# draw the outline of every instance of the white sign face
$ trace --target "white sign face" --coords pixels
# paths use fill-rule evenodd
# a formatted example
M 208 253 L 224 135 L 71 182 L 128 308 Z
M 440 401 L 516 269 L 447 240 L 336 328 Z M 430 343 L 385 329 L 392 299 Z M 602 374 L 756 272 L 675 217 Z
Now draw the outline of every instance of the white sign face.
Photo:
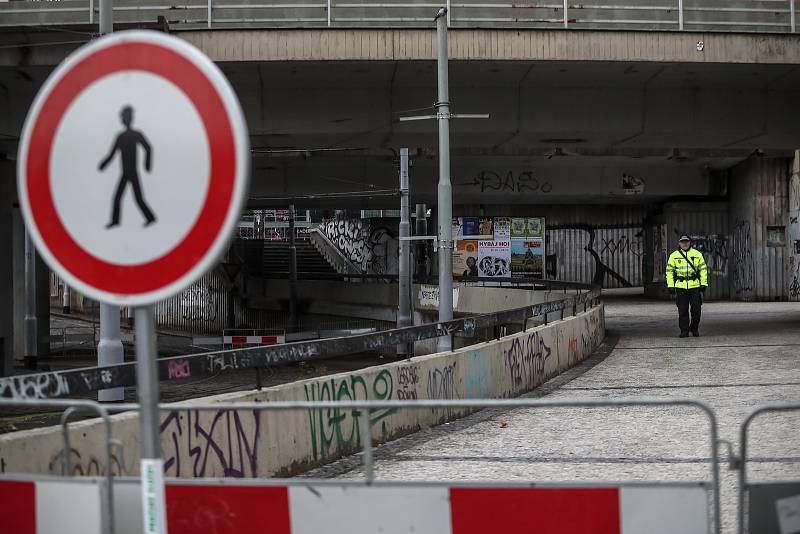
M 78 50 L 56 69 L 40 91 L 26 119 L 18 159 L 20 201 L 27 226 L 43 258 L 67 283 L 95 300 L 122 305 L 145 305 L 175 294 L 196 280 L 216 262 L 236 224 L 247 187 L 250 154 L 247 130 L 237 98 L 224 76 L 206 56 L 184 41 L 158 32 L 128 31 L 106 36 Z

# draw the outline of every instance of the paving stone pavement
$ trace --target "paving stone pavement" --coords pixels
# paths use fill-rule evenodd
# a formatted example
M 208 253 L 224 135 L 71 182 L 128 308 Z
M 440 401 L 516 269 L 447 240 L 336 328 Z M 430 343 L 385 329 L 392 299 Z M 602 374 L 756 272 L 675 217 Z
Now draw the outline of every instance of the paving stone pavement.
M 628 481 L 670 481 L 711 480 L 708 422 L 698 409 L 671 407 L 667 408 L 548 409 L 484 410 L 462 420 L 427 430 L 376 448 L 375 474 L 378 479 L 430 480 Z M 606 299 L 608 339 L 613 346 L 607 355 L 599 354 L 528 395 L 550 399 L 664 398 L 701 400 L 717 413 L 720 437 L 731 441 L 738 452 L 739 426 L 752 409 L 770 402 L 800 402 L 800 303 L 775 303 L 712 302 L 704 304 L 700 338 L 677 338 L 677 312 L 674 304 L 629 297 Z M 758 419 L 749 442 L 751 480 L 800 480 L 800 413 Z M 721 465 L 723 533 L 736 532 L 737 475 L 724 461 Z M 303 476 L 359 478 L 358 458 L 351 457 Z

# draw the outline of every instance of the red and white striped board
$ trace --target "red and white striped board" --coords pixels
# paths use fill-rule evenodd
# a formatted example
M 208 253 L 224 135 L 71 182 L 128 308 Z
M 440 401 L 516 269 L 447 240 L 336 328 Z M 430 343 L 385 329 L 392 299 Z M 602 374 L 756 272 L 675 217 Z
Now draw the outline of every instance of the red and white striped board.
M 315 484 L 311 481 L 306 485 L 220 484 L 213 481 L 167 481 L 166 493 L 169 534 L 187 534 L 205 531 L 223 534 L 341 534 L 409 533 L 424 534 L 525 534 L 550 532 L 564 534 L 709 534 L 706 489 L 699 484 L 590 487 L 459 486 L 379 483 L 368 486 L 361 484 Z M 138 534 L 140 524 L 117 524 L 117 534 Z M 116 508 L 134 506 L 115 492 Z
M 103 534 L 101 509 L 103 500 L 102 487 L 96 479 L 83 478 L 77 479 L 65 479 L 49 478 L 45 480 L 12 480 L 0 478 L 0 532 L 14 534 Z
M 197 346 L 218 345 L 232 345 L 236 346 L 253 345 L 272 345 L 285 343 L 285 335 L 243 336 L 202 337 L 194 337 L 192 343 Z
M 223 344 L 230 345 L 245 345 L 249 344 L 258 345 L 268 345 L 281 344 L 285 343 L 285 335 L 267 335 L 265 336 L 223 336 Z
M 287 486 L 253 483 L 248 484 L 213 481 L 171 481 L 166 486 L 167 520 L 170 534 L 192 534 L 203 532 L 222 534 L 317 534 L 322 531 L 332 534 L 396 534 L 412 532 L 419 534 L 529 534 L 543 532 L 568 534 L 709 534 L 706 488 L 699 484 L 670 484 L 588 487 L 458 486 L 418 484 L 380 483 L 369 485 L 346 483 L 310 483 Z M 0 479 L 0 532 L 19 534 L 102 534 L 102 487 L 98 479 L 84 478 L 62 479 L 46 477 L 37 481 Z M 117 479 L 114 484 L 115 534 L 138 534 L 142 533 L 141 496 L 136 479 Z

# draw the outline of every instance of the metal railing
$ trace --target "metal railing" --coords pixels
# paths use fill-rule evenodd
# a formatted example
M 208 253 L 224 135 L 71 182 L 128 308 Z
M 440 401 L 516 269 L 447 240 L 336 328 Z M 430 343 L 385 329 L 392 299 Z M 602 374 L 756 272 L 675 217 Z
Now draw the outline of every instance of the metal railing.
M 550 314 L 560 312 L 563 319 L 565 312 L 576 315 L 582 306 L 583 312 L 599 303 L 601 292 L 600 288 L 593 288 L 582 293 L 543 303 L 492 313 L 475 315 L 447 322 L 433 323 L 351 336 L 201 353 L 156 360 L 159 380 L 170 380 L 171 369 L 180 368 L 180 377 L 213 376 L 227 370 L 254 369 L 275 365 L 328 358 L 339 355 L 368 352 L 380 347 L 389 347 L 462 333 L 466 336 L 473 336 L 483 329 L 493 329 L 497 332 L 502 326 L 519 323 L 525 331 L 531 318 L 542 317 L 546 325 Z M 131 386 L 136 383 L 135 362 L 107 366 L 0 378 L 0 397 L 17 398 L 45 398 L 86 394 L 107 388 Z
M 103 505 L 101 509 L 101 523 L 108 534 L 113 534 L 115 529 L 114 518 L 113 491 L 113 477 L 111 469 L 112 451 L 115 441 L 112 436 L 112 429 L 108 406 L 93 401 L 73 400 L 39 400 L 35 401 L 8 399 L 2 398 L 0 402 L 0 406 L 11 407 L 65 408 L 60 421 L 64 446 L 61 452 L 62 472 L 63 476 L 72 476 L 70 438 L 68 425 L 71 417 L 79 412 L 96 414 L 102 417 L 105 437 L 104 442 L 105 465 L 102 473 L 105 480 L 103 487 L 105 495 Z
M 735 466 L 739 468 L 739 534 L 767 532 L 767 530 L 758 531 L 749 529 L 748 521 L 748 500 L 750 490 L 754 485 L 749 482 L 747 477 L 748 455 L 748 434 L 750 426 L 756 418 L 765 414 L 773 413 L 800 412 L 800 403 L 788 403 L 786 404 L 773 404 L 760 407 L 750 413 L 741 426 L 740 431 L 740 456 L 735 461 Z M 788 483 L 784 497 L 794 497 L 800 493 L 800 479 Z M 773 503 L 769 515 L 773 518 L 777 518 L 776 510 Z M 780 529 L 781 532 L 789 532 L 789 530 Z M 777 528 L 768 532 L 777 532 Z
M 545 28 L 623 30 L 722 31 L 796 33 L 796 0 L 626 0 L 622 2 L 595 1 L 588 4 L 557 0 L 519 3 L 500 0 L 443 1 L 438 3 L 427 0 L 379 1 L 337 0 L 286 0 L 282 2 L 255 3 L 238 0 L 186 0 L 178 5 L 149 0 L 116 0 L 114 8 L 115 23 L 156 23 L 160 17 L 173 29 L 252 27 L 432 27 L 432 16 L 438 8 L 446 4 L 448 8 L 448 25 L 452 27 Z M 59 2 L 15 1 L 0 4 L 0 26 L 36 26 L 97 23 L 98 2 L 93 0 L 64 0 Z
M 528 408 L 576 408 L 585 409 L 635 407 L 681 407 L 697 409 L 705 415 L 708 421 L 709 450 L 708 465 L 711 469 L 711 490 L 712 496 L 709 517 L 713 517 L 713 533 L 721 533 L 720 498 L 720 477 L 718 457 L 718 423 L 714 411 L 705 403 L 694 400 L 660 399 L 625 399 L 585 400 L 565 399 L 551 400 L 518 398 L 513 399 L 426 400 L 410 401 L 293 401 L 193 404 L 180 403 L 160 404 L 158 408 L 160 412 L 190 411 L 274 411 L 325 410 L 329 411 L 351 410 L 360 429 L 370 429 L 372 413 L 378 411 L 444 409 L 453 414 L 452 419 L 463 417 L 458 410 L 473 411 L 486 408 L 505 409 Z M 112 441 L 109 412 L 139 411 L 139 404 L 118 404 L 105 406 L 91 401 L 11 401 L 0 398 L 0 405 L 59 406 L 76 405 L 67 409 L 62 417 L 62 428 L 65 452 L 70 450 L 68 423 L 69 416 L 75 409 L 94 410 L 103 417 L 106 431 L 105 443 L 106 461 L 103 472 L 106 479 L 109 502 L 102 512 L 109 533 L 113 533 L 114 526 L 113 501 L 113 477 L 111 473 Z M 376 478 L 374 470 L 373 441 L 370 430 L 360 431 L 361 461 L 364 476 L 361 482 L 367 485 L 373 484 Z M 73 477 L 69 464 L 69 453 L 62 458 L 63 472 Z M 292 481 L 274 480 L 268 483 L 292 485 Z M 311 479 L 303 479 L 302 484 L 307 485 L 311 483 Z M 613 482 L 614 485 L 625 486 L 625 482 Z M 709 482 L 701 481 L 705 488 Z M 658 481 L 652 483 L 659 484 L 666 482 Z
M 51 353 L 60 352 L 62 357 L 66 357 L 68 352 L 83 351 L 89 351 L 96 354 L 98 338 L 99 340 L 99 325 L 80 326 L 51 327 L 49 333 L 49 345 Z

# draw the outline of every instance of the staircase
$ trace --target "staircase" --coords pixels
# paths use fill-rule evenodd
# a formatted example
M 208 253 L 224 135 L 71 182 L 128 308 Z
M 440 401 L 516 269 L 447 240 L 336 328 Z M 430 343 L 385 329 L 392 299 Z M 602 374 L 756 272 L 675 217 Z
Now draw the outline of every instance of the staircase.
M 263 245 L 261 262 L 262 268 L 262 277 L 270 279 L 288 279 L 290 270 L 289 249 L 289 241 L 263 241 Z M 298 277 L 303 278 L 312 278 L 316 276 L 325 277 L 332 277 L 337 274 L 335 270 L 317 250 L 309 240 L 296 240 L 296 249 Z

